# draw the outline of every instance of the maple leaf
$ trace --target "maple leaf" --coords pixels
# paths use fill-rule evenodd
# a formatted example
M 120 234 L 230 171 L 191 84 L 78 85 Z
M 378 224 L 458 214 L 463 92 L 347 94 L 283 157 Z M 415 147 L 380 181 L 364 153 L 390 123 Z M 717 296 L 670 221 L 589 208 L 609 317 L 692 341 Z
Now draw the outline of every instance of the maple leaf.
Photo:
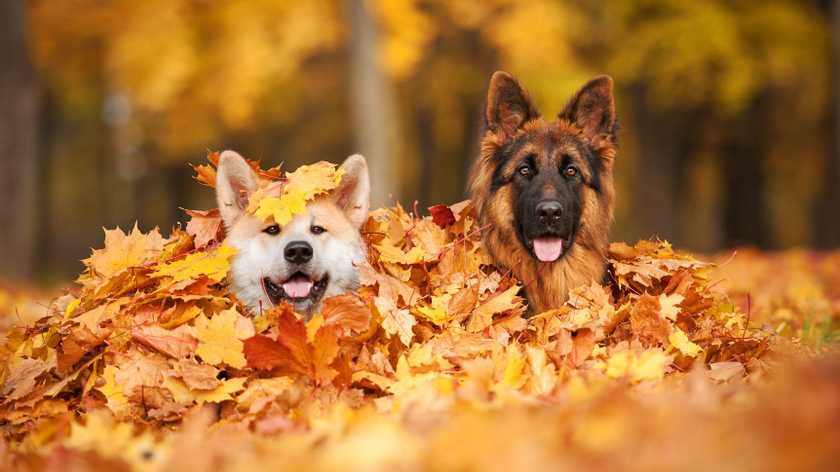
M 414 334 L 412 328 L 416 325 L 416 320 L 407 309 L 398 309 L 393 299 L 378 296 L 374 298 L 374 303 L 382 318 L 381 327 L 391 336 L 397 335 L 404 346 L 410 346 Z
M 677 317 L 681 310 L 679 306 L 685 298 L 681 294 L 676 294 L 667 295 L 663 294 L 659 296 L 660 312 L 666 318 L 672 321 L 676 321 Z
M 631 326 L 634 334 L 647 346 L 666 342 L 671 330 L 671 326 L 665 319 L 660 316 L 659 303 L 658 299 L 650 295 L 643 295 L 639 299 L 633 306 L 630 313 Z
M 108 408 L 117 415 L 120 416 L 126 413 L 130 407 L 128 399 L 125 394 L 122 386 L 116 381 L 116 377 L 120 371 L 115 365 L 107 365 L 104 370 L 102 376 L 104 383 L 98 390 L 105 396 Z
M 209 319 L 203 314 L 197 317 L 195 321 L 195 335 L 198 340 L 198 345 L 196 349 L 196 354 L 201 357 L 203 361 L 214 365 L 218 365 L 223 363 L 235 368 L 245 367 L 246 361 L 243 352 L 243 342 L 236 335 L 236 322 L 239 315 L 234 307 L 217 314 Z
M 306 209 L 306 195 L 301 192 L 295 192 L 285 191 L 280 197 L 266 197 L 261 199 L 255 212 L 255 216 L 265 221 L 272 221 L 282 226 L 288 224 L 297 215 L 305 213 Z
M 405 252 L 401 249 L 391 245 L 383 244 L 374 246 L 379 253 L 379 259 L 383 262 L 408 265 L 420 263 L 424 261 L 426 257 L 426 253 L 419 247 L 413 247 L 407 252 Z
M 351 294 L 346 294 L 327 298 L 322 303 L 322 314 L 325 326 L 334 326 L 342 332 L 342 337 L 352 333 L 361 333 L 367 331 L 370 325 L 371 319 L 371 313 L 369 307 L 358 296 Z
M 39 359 L 19 358 L 9 365 L 9 371 L 4 383 L 0 392 L 4 399 L 2 403 L 7 401 L 19 399 L 31 393 L 35 387 L 37 378 L 55 366 L 54 362 L 45 361 Z
M 690 341 L 685 333 L 676 326 L 673 331 L 668 337 L 670 344 L 679 350 L 684 355 L 691 357 L 696 357 L 702 350 L 698 345 Z
M 94 250 L 89 258 L 84 261 L 93 271 L 98 276 L 111 277 L 128 268 L 138 266 L 153 260 L 163 250 L 164 240 L 156 227 L 147 234 L 143 234 L 136 223 L 130 234 L 125 234 L 119 227 L 112 230 L 104 229 L 105 235 L 105 249 Z
M 466 329 L 471 332 L 478 332 L 483 330 L 492 324 L 492 320 L 494 315 L 508 311 L 521 309 L 522 305 L 522 299 L 517 295 L 521 287 L 513 285 L 506 290 L 491 297 L 479 305 L 472 313 Z
M 288 182 L 285 191 L 303 194 L 304 200 L 309 200 L 318 195 L 324 194 L 338 186 L 345 170 L 336 167 L 336 165 L 328 162 L 321 161 L 311 165 L 304 165 L 287 175 Z
M 212 242 L 221 242 L 223 238 L 221 234 L 222 232 L 222 221 L 220 213 L 218 209 L 214 209 L 206 211 L 184 209 L 185 213 L 192 217 L 186 226 L 186 232 L 194 238 L 195 249 L 202 249 Z
M 186 386 L 192 390 L 215 390 L 221 383 L 218 378 L 219 370 L 212 366 L 205 364 L 200 364 L 194 360 L 180 359 L 172 363 L 174 376 L 181 378 Z
M 205 276 L 216 282 L 221 281 L 228 273 L 230 266 L 230 259 L 237 253 L 236 249 L 229 246 L 221 246 L 214 251 L 208 252 L 200 252 L 186 256 L 185 258 L 158 266 L 158 269 L 151 274 L 154 277 L 171 277 L 174 282 L 178 282 L 197 278 L 201 276 Z
M 455 223 L 456 219 L 454 214 L 448 206 L 439 204 L 428 208 L 429 209 L 433 222 L 441 228 L 445 228 L 451 224 Z
M 171 330 L 152 325 L 153 326 L 140 326 L 133 328 L 131 332 L 132 338 L 162 353 L 174 358 L 182 358 L 196 351 L 198 341 L 185 331 Z
M 272 339 L 267 336 L 257 335 L 245 340 L 244 352 L 250 367 L 262 370 L 270 370 L 279 369 L 313 377 L 316 382 L 323 384 L 333 381 L 337 373 L 331 366 L 339 352 L 338 335 L 339 327 L 335 325 L 322 325 L 316 329 L 312 341 L 308 340 L 306 325 L 287 307 L 279 307 L 281 311 L 277 320 L 277 339 Z

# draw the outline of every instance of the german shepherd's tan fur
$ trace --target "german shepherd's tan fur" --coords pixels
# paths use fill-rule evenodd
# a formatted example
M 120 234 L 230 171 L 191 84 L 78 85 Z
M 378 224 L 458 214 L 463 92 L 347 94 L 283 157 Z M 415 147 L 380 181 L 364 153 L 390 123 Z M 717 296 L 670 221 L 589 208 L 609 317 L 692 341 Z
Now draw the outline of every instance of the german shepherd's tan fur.
M 469 190 L 478 211 L 486 247 L 498 265 L 511 271 L 523 282 L 531 308 L 537 312 L 561 306 L 567 299 L 571 289 L 603 278 L 606 265 L 609 227 L 613 218 L 614 202 L 613 167 L 617 142 L 617 125 L 610 77 L 602 76 L 587 83 L 571 100 L 555 121 L 547 121 L 540 117 L 524 89 L 514 77 L 498 71 L 491 79 L 487 107 L 487 130 L 481 144 L 481 152 L 471 171 Z M 559 241 L 561 256 L 549 263 L 538 258 L 534 243 L 547 235 Z M 533 206 L 546 201 L 556 202 L 555 227 L 540 226 L 544 214 L 534 216 Z

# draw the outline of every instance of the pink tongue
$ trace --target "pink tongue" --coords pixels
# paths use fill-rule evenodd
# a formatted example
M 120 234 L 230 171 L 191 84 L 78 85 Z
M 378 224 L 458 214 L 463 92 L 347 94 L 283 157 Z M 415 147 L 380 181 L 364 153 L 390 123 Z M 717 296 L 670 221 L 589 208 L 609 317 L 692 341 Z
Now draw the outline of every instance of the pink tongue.
M 300 275 L 296 275 L 287 281 L 282 285 L 283 289 L 288 297 L 293 298 L 303 298 L 308 296 L 313 285 L 312 281 L 306 277 Z
M 534 252 L 539 260 L 545 262 L 552 262 L 559 258 L 563 251 L 563 243 L 561 238 L 538 238 L 533 241 Z

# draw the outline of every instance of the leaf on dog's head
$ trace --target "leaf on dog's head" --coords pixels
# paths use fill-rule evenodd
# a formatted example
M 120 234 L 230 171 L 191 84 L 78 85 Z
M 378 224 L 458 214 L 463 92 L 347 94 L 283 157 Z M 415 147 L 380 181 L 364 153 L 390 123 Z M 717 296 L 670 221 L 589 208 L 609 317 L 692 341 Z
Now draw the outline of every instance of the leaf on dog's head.
M 324 194 L 336 188 L 340 182 L 345 170 L 336 167 L 336 165 L 328 162 L 322 161 L 314 164 L 301 166 L 293 172 L 287 174 L 287 182 L 284 192 L 300 192 L 304 194 L 306 200 L 310 200 L 319 195 Z
M 151 274 L 154 277 L 170 277 L 176 282 L 197 278 L 201 276 L 205 276 L 216 282 L 221 281 L 228 273 L 230 266 L 230 260 L 237 252 L 235 248 L 228 246 L 221 246 L 213 252 L 200 252 L 189 255 L 182 259 L 159 266 L 157 270 Z
M 218 165 L 220 157 L 220 153 L 216 151 L 208 153 L 207 158 L 210 164 L 190 165 L 197 174 L 192 177 L 201 184 L 215 189 L 216 181 L 216 169 Z M 245 159 L 246 161 L 256 174 L 262 178 L 270 180 L 278 180 L 282 179 L 282 170 L 280 165 L 269 169 L 262 169 L 258 160 Z
M 248 208 L 259 218 L 265 221 L 272 221 L 280 225 L 284 225 L 291 221 L 295 215 L 304 213 L 307 202 L 336 188 L 339 184 L 344 171 L 331 163 L 325 162 L 319 162 L 315 164 L 302 166 L 295 171 L 286 175 L 286 182 L 282 188 L 280 196 L 265 196 L 259 189 L 253 196 Z
M 305 195 L 301 192 L 285 192 L 279 197 L 265 197 L 260 200 L 256 211 L 255 216 L 265 221 L 273 221 L 279 225 L 284 225 L 288 223 L 297 215 L 305 213 L 306 203 Z

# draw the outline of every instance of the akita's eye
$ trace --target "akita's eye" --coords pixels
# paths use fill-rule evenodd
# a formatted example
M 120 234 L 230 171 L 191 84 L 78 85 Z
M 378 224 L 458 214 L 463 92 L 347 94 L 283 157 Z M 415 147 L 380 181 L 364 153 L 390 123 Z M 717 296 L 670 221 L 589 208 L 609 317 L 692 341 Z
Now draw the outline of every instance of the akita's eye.
M 568 166 L 564 171 L 564 175 L 568 177 L 573 177 L 577 176 L 579 172 L 578 169 L 572 166 Z
M 279 225 L 275 224 L 270 226 L 269 226 L 264 229 L 263 232 L 268 234 L 271 235 L 276 235 L 280 233 L 280 229 Z
M 313 234 L 318 235 L 323 233 L 326 232 L 326 229 L 321 226 L 315 225 L 313 225 L 310 230 Z
M 518 170 L 518 172 L 521 176 L 526 177 L 530 177 L 532 174 L 532 169 L 527 165 L 522 165 Z

